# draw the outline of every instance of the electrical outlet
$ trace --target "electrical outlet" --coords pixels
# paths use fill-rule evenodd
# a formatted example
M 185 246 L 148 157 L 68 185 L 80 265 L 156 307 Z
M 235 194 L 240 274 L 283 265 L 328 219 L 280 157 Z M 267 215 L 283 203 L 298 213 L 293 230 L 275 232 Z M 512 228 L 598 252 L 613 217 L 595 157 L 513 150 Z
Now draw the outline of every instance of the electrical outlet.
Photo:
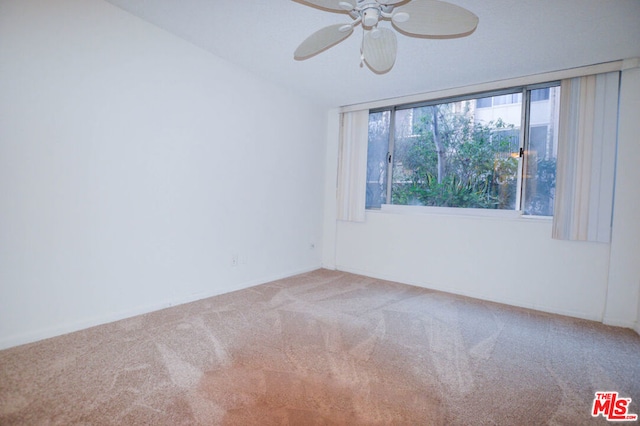
M 239 256 L 237 253 L 233 253 L 235 254 L 232 254 L 231 265 L 233 267 L 237 267 L 239 263 Z

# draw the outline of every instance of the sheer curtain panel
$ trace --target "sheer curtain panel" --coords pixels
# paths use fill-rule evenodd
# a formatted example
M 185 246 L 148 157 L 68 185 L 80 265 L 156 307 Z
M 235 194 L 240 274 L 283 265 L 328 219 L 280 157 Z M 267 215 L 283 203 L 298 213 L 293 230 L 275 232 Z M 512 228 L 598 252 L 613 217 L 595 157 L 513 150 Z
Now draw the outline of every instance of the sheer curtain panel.
M 557 172 L 554 216 L 553 223 L 553 239 L 599 242 L 606 243 L 610 242 L 614 187 L 619 87 L 619 72 L 608 73 L 561 80 L 561 95 Z
M 345 112 L 341 114 L 340 146 L 338 172 L 337 202 L 338 206 L 337 219 L 346 221 L 363 222 L 365 218 L 366 180 L 369 110 L 363 110 L 350 112 Z

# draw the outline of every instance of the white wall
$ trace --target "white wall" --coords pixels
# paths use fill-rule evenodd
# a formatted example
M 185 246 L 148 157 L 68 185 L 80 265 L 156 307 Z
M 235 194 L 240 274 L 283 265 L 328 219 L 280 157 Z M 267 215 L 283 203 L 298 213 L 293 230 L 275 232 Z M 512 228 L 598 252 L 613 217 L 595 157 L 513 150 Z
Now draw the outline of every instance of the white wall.
M 604 322 L 613 325 L 632 327 L 640 334 L 640 169 L 640 67 L 622 71 L 619 125 L 618 136 L 619 141 L 618 148 L 615 198 L 608 294 L 607 295 Z
M 0 2 L 0 348 L 7 347 L 174 304 L 240 288 L 319 267 L 322 248 L 323 163 L 327 114 L 311 103 L 282 90 L 100 0 L 7 0 Z M 239 266 L 232 266 L 232 254 L 239 254 Z
M 334 264 L 338 269 L 484 299 L 605 322 L 609 324 L 639 329 L 640 317 L 640 223 L 637 209 L 640 204 L 640 168 L 637 164 L 640 159 L 640 120 L 640 70 L 634 69 L 623 72 L 616 197 L 612 244 L 556 241 L 551 238 L 551 224 L 550 220 L 512 219 L 498 219 L 478 217 L 369 211 L 364 223 L 337 222 L 336 245 L 333 251 L 325 248 L 322 263 L 328 267 Z M 335 209 L 327 208 L 324 213 L 335 218 Z M 337 149 L 331 161 L 337 162 Z
M 325 173 L 324 215 L 323 232 L 323 239 L 322 266 L 327 269 L 336 269 L 335 256 L 337 229 L 336 217 L 337 207 L 337 187 L 338 159 L 340 132 L 340 113 L 339 109 L 333 109 L 328 112 L 327 123 L 325 162 L 326 167 Z
M 551 240 L 551 225 L 550 221 L 521 219 L 503 219 L 425 214 L 408 214 L 368 212 L 365 224 L 338 222 L 336 261 L 338 269 L 345 270 L 488 300 L 591 319 L 601 319 L 606 287 L 609 246 L 601 244 L 584 244 Z

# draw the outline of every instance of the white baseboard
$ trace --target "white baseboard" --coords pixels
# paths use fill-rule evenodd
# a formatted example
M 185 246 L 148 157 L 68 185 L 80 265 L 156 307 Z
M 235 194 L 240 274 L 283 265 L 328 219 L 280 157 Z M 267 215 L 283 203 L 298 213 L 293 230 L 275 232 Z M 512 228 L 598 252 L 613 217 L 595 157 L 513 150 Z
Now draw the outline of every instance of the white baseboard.
M 612 326 L 616 327 L 620 327 L 632 329 L 640 334 L 638 325 L 636 322 L 623 320 L 614 318 L 611 318 L 605 317 L 602 321 L 603 324 Z
M 174 306 L 176 306 L 244 289 L 277 280 L 313 271 L 318 269 L 322 266 L 307 268 L 296 270 L 291 270 L 281 274 L 277 274 L 243 282 L 233 286 L 218 288 L 214 291 L 198 293 L 153 304 L 137 307 L 134 309 L 94 317 L 71 323 L 57 325 L 50 327 L 6 337 L 0 338 L 0 350 L 5 349 L 46 339 L 81 330 L 156 311 Z
M 396 277 L 386 276 L 383 274 L 378 274 L 351 268 L 346 268 L 338 265 L 336 269 L 342 271 L 384 280 L 392 281 L 438 291 L 477 299 L 492 302 L 554 314 L 566 316 L 598 322 L 602 322 L 602 317 L 595 315 L 591 315 L 584 312 L 558 309 L 546 306 L 529 303 L 524 302 L 507 298 L 498 298 L 480 293 L 460 291 L 459 290 L 436 285 L 429 283 L 423 283 L 410 280 L 406 280 Z M 628 328 L 631 326 L 627 325 L 620 326 Z

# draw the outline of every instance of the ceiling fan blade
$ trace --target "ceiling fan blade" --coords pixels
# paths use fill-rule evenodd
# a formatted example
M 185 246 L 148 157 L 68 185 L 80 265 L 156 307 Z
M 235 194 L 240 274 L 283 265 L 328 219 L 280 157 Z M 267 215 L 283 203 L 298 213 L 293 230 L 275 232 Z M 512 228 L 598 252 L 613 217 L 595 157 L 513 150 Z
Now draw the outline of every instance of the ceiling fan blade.
M 357 4 L 357 0 L 298 0 L 302 3 L 304 3 L 324 9 L 335 11 L 349 11 L 354 9 Z
M 405 0 L 376 0 L 377 2 L 378 3 L 382 5 L 394 5 L 403 2 L 407 1 Z
M 477 16 L 468 10 L 452 4 L 436 0 L 413 0 L 409 3 L 395 8 L 392 17 L 393 26 L 405 35 L 432 38 L 447 38 L 462 37 L 471 34 L 476 28 L 479 20 Z
M 312 34 L 300 44 L 294 53 L 294 59 L 299 60 L 305 60 L 333 46 L 346 38 L 353 33 L 353 27 L 347 24 L 336 24 L 321 29 Z
M 364 37 L 363 44 L 363 53 L 364 59 L 368 66 L 376 73 L 381 74 L 388 72 L 393 66 L 395 62 L 397 50 L 397 39 L 394 31 L 386 28 L 379 28 L 367 32 Z

